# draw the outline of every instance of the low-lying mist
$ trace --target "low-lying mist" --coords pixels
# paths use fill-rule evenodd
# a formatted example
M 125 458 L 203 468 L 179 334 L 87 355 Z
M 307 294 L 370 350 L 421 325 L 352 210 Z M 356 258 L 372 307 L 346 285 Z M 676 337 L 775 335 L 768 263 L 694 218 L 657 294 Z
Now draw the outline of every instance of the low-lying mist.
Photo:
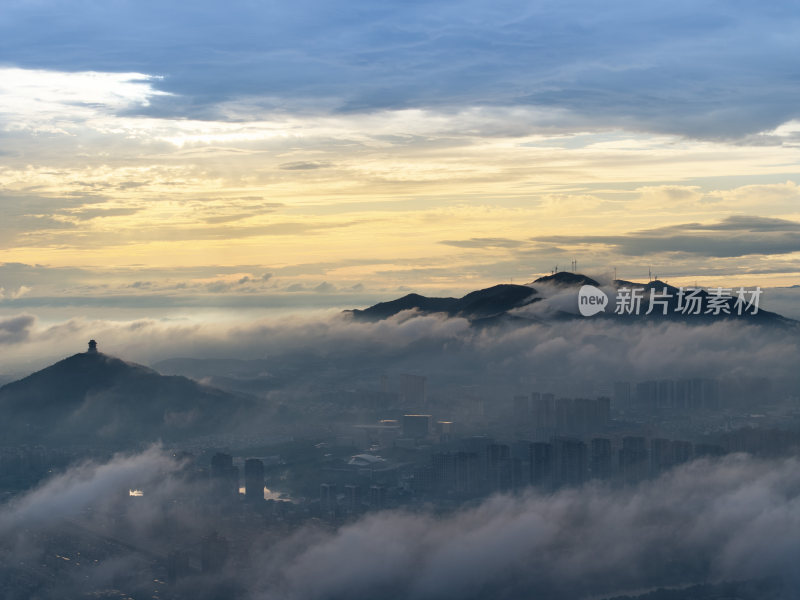
M 101 352 L 149 365 L 175 357 L 262 361 L 254 375 L 281 375 L 281 385 L 322 376 L 354 380 L 361 376 L 376 378 L 385 370 L 415 372 L 429 376 L 433 383 L 461 380 L 483 381 L 546 378 L 620 379 L 637 380 L 666 377 L 760 377 L 775 380 L 796 379 L 795 359 L 800 349 L 800 336 L 794 328 L 783 329 L 725 321 L 699 325 L 679 323 L 636 323 L 624 325 L 587 319 L 548 323 L 510 324 L 481 328 L 471 326 L 468 320 L 435 315 L 421 316 L 407 312 L 377 323 L 357 322 L 340 313 L 324 317 L 298 317 L 240 323 L 189 323 L 146 320 L 123 322 L 77 319 L 49 326 L 28 315 L 0 320 L 0 342 L 4 349 L 4 371 L 20 376 L 84 349 L 87 339 L 98 339 Z M 236 369 L 222 361 L 206 363 L 210 374 L 236 376 Z
M 529 491 L 515 495 L 495 495 L 475 506 L 437 515 L 428 510 L 377 512 L 335 529 L 312 522 L 278 536 L 251 526 L 247 538 L 233 540 L 246 551 L 234 552 L 226 567 L 215 574 L 188 574 L 172 589 L 191 590 L 196 598 L 213 598 L 222 589 L 235 589 L 238 598 L 304 600 L 330 598 L 591 598 L 664 586 L 682 586 L 700 582 L 776 578 L 789 590 L 798 589 L 797 561 L 800 556 L 800 464 L 796 458 L 766 461 L 735 453 L 719 459 L 700 459 L 675 469 L 654 480 L 618 489 L 593 484 L 547 495 Z M 218 513 L 199 509 L 196 501 L 208 492 L 207 483 L 187 476 L 186 462 L 155 446 L 141 454 L 121 455 L 104 464 L 85 463 L 44 481 L 39 487 L 0 506 L 4 579 L 11 598 L 25 598 L 25 573 L 48 559 L 48 546 L 61 530 L 119 543 L 114 555 L 96 563 L 87 555 L 84 564 L 59 571 L 57 580 L 45 580 L 36 591 L 38 598 L 70 598 L 123 581 L 130 587 L 153 575 L 144 565 L 164 560 L 170 551 L 198 541 L 211 530 L 229 534 Z M 131 485 L 145 490 L 142 497 L 127 496 Z

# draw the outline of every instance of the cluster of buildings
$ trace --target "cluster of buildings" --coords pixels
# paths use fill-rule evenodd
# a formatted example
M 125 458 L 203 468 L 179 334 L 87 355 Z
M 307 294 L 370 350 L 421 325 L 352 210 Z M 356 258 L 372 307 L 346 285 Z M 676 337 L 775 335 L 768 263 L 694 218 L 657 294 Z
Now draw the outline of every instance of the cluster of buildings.
M 591 480 L 598 480 L 621 484 L 632 484 L 651 477 L 656 477 L 669 469 L 698 457 L 723 454 L 725 450 L 722 446 L 659 438 L 650 439 L 640 436 L 625 436 L 618 439 L 595 437 L 586 441 L 576 437 L 560 436 L 545 442 L 517 442 L 510 444 L 502 444 L 483 438 L 471 438 L 460 441 L 461 451 L 433 451 L 428 462 L 415 465 L 410 485 L 415 492 L 432 495 L 441 494 L 448 495 L 475 496 L 501 491 L 513 491 L 531 485 L 542 491 L 552 491 L 564 487 L 581 485 Z
M 625 381 L 614 382 L 614 395 L 615 403 L 621 410 L 636 410 L 644 412 L 652 412 L 662 410 L 687 411 L 710 410 L 718 410 L 721 406 L 721 394 L 719 381 L 713 379 L 694 378 L 696 379 L 668 379 L 643 381 L 635 384 Z
M 603 431 L 608 425 L 611 418 L 611 398 L 604 396 L 593 398 L 556 398 L 554 394 L 535 392 L 529 395 L 516 395 L 513 401 L 513 422 L 518 431 L 532 431 L 534 436 L 559 434 L 581 435 L 595 431 Z

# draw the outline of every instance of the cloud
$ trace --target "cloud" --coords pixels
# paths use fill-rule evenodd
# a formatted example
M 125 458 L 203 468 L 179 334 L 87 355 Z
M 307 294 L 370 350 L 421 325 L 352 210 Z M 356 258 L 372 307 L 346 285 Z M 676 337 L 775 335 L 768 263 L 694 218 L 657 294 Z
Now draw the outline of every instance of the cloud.
M 505 238 L 472 238 L 468 240 L 445 240 L 438 242 L 441 244 L 464 248 L 515 248 L 524 244 L 524 242 Z
M 3 129 L 12 130 L 28 129 L 40 133 L 65 133 L 74 127 L 76 122 L 93 118 L 98 110 L 111 114 L 120 113 L 135 106 L 147 106 L 151 98 L 168 93 L 153 88 L 153 84 L 159 77 L 133 72 L 106 72 L 65 70 L 73 72 L 39 69 L 23 69 L 4 66 L 0 70 L 0 102 L 6 115 L 26 115 L 26 119 L 4 123 Z
M 535 241 L 577 246 L 596 245 L 606 245 L 625 255 L 634 256 L 673 253 L 723 258 L 757 255 L 779 255 L 800 251 L 800 223 L 783 219 L 748 216 L 731 216 L 719 222 L 710 224 L 688 223 L 638 231 L 622 235 L 602 236 L 593 235 L 581 236 L 541 236 Z
M 215 216 L 207 217 L 203 219 L 205 223 L 211 224 L 215 224 L 228 223 L 245 219 L 252 217 L 257 213 L 238 213 L 240 214 L 219 215 Z
M 495 495 L 476 505 L 437 515 L 427 510 L 378 512 L 330 531 L 310 524 L 277 537 L 254 527 L 237 534 L 238 542 L 249 550 L 238 557 L 238 569 L 210 577 L 189 573 L 182 585 L 216 586 L 225 577 L 235 577 L 240 588 L 236 596 L 250 600 L 348 598 L 464 599 L 538 597 L 579 598 L 628 593 L 659 587 L 678 587 L 698 583 L 772 578 L 785 587 L 780 597 L 790 597 L 800 583 L 795 567 L 800 548 L 793 524 L 800 522 L 800 465 L 797 458 L 763 460 L 736 453 L 716 460 L 701 459 L 669 471 L 656 480 L 619 488 L 596 484 L 542 495 L 531 489 L 516 495 Z M 42 561 L 42 543 L 65 526 L 73 538 L 91 533 L 80 528 L 105 523 L 102 540 L 112 535 L 125 542 L 99 565 L 60 571 L 58 590 L 40 589 L 41 598 L 64 597 L 65 588 L 86 594 L 126 568 L 131 585 L 152 581 L 153 556 L 168 552 L 178 540 L 186 544 L 214 528 L 226 535 L 226 522 L 216 520 L 217 511 L 194 510 L 199 500 L 180 501 L 201 494 L 203 482 L 182 477 L 183 463 L 157 447 L 138 454 L 117 456 L 107 462 L 78 464 L 0 507 L 0 529 L 3 533 L 3 550 L 17 559 L 4 564 L 9 571 L 29 558 Z M 132 483 L 146 490 L 141 502 L 124 496 Z M 132 569 L 141 548 L 147 549 L 149 567 Z M 212 592 L 200 588 L 193 597 L 204 598 Z M 82 518 L 91 507 L 91 522 Z
M 122 494 L 126 494 L 130 488 L 152 482 L 159 472 L 175 471 L 179 467 L 163 451 L 155 446 L 142 453 L 135 455 L 119 455 L 106 464 L 89 462 L 74 467 L 64 473 L 54 476 L 32 491 L 2 507 L 0 511 L 0 530 L 6 532 L 17 528 L 36 527 L 46 527 L 62 520 L 77 516 L 89 506 L 98 503 L 104 504 L 111 503 Z
M 486 598 L 551 597 L 574 598 L 710 580 L 715 581 L 778 576 L 784 578 L 788 589 L 795 583 L 793 563 L 800 548 L 785 525 L 800 518 L 795 459 L 769 464 L 736 455 L 717 462 L 697 461 L 654 482 L 618 491 L 596 485 L 547 496 L 528 493 L 519 497 L 497 496 L 472 509 L 463 509 L 441 519 L 425 514 L 382 513 L 341 529 L 294 558 L 286 571 L 290 598 L 305 599 L 346 596 L 352 598 L 372 597 L 423 598 Z
M 320 293 L 331 293 L 337 291 L 337 288 L 333 285 L 327 282 L 322 282 L 313 288 L 315 292 Z
M 667 233 L 678 232 L 682 230 L 701 231 L 736 231 L 759 232 L 800 232 L 800 223 L 784 219 L 742 215 L 732 215 L 717 223 L 707 224 L 693 223 L 671 226 L 648 230 L 647 233 Z
M 522 595 L 568 598 L 633 591 L 663 585 L 776 576 L 786 578 L 788 589 L 796 589 L 795 567 L 800 547 L 791 523 L 800 522 L 800 467 L 797 460 L 763 461 L 737 456 L 690 464 L 655 481 L 616 490 L 597 485 L 546 495 L 497 496 L 446 515 L 396 512 L 379 513 L 328 533 L 310 526 L 277 541 L 273 536 L 249 548 L 241 581 L 252 598 L 302 600 L 336 597 L 439 598 L 516 598 Z M 358 323 L 344 317 L 279 319 L 236 323 L 74 320 L 53 324 L 22 316 L 7 329 L 25 334 L 9 344 L 3 358 L 83 351 L 86 339 L 98 339 L 104 352 L 147 363 L 173 356 L 220 358 L 268 357 L 269 371 L 280 381 L 274 395 L 300 405 L 308 396 L 309 386 L 330 390 L 371 380 L 377 386 L 380 373 L 401 371 L 428 374 L 431 387 L 475 385 L 476 392 L 494 398 L 518 394 L 521 375 L 525 392 L 548 379 L 609 381 L 666 377 L 767 377 L 778 387 L 789 377 L 791 390 L 797 390 L 796 361 L 800 346 L 796 331 L 726 323 L 692 326 L 675 323 L 624 326 L 588 320 L 522 327 L 473 329 L 465 320 L 406 315 L 376 323 Z M 154 501 L 124 509 L 127 516 L 109 522 L 130 523 L 140 547 L 158 549 L 160 514 L 195 536 L 211 523 L 171 497 L 198 497 L 197 491 L 176 475 L 177 468 L 155 448 L 145 454 L 72 469 L 0 509 L 0 527 L 6 544 L 27 537 L 35 547 L 37 538 L 30 530 L 54 527 L 92 505 L 97 522 L 118 508 L 116 492 L 142 481 Z M 221 368 L 211 359 L 203 371 L 210 377 Z M 160 512 L 175 506 L 178 513 Z
M 120 208 L 105 208 L 83 209 L 69 214 L 80 220 L 87 220 L 106 217 L 123 216 L 127 216 L 134 215 L 142 209 L 136 208 Z
M 22 315 L 15 317 L 0 319 L 0 344 L 16 344 L 23 342 L 29 338 L 30 332 L 35 323 L 36 319 L 31 315 Z
M 128 286 L 132 288 L 139 289 L 150 288 L 153 284 L 152 282 L 148 281 L 137 281 L 133 283 Z
M 620 325 L 603 321 L 584 320 L 478 329 L 463 319 L 401 314 L 394 318 L 374 323 L 357 322 L 337 312 L 251 320 L 249 307 L 264 310 L 265 298 L 253 294 L 249 304 L 237 303 L 238 320 L 210 322 L 202 311 L 199 318 L 191 318 L 188 304 L 180 311 L 181 319 L 137 319 L 133 320 L 80 318 L 25 322 L 25 330 L 8 339 L 3 368 L 24 374 L 84 349 L 87 339 L 98 339 L 106 353 L 148 365 L 176 356 L 215 359 L 271 356 L 271 369 L 288 375 L 281 385 L 281 394 L 304 398 L 302 374 L 311 360 L 322 360 L 327 368 L 316 373 L 321 387 L 366 379 L 366 385 L 377 385 L 381 373 L 398 371 L 428 374 L 443 391 L 472 383 L 492 396 L 520 394 L 519 379 L 522 375 L 534 385 L 556 386 L 565 395 L 574 394 L 574 386 L 619 380 L 636 381 L 666 378 L 696 378 L 715 377 L 732 384 L 740 377 L 767 377 L 774 382 L 775 390 L 791 391 L 798 382 L 793 359 L 800 351 L 800 343 L 793 328 L 780 329 L 727 322 L 693 325 L 674 323 Z M 285 295 L 285 302 L 276 306 L 295 310 L 307 300 L 303 291 Z M 224 366 L 209 375 L 227 376 Z
M 182 470 L 185 465 L 171 453 L 154 446 L 138 454 L 117 454 L 109 460 L 79 462 L 44 480 L 32 490 L 18 495 L 0 506 L 0 555 L 3 559 L 4 598 L 77 598 L 128 585 L 157 591 L 159 571 L 152 569 L 174 549 L 171 541 L 158 533 L 168 521 L 172 532 L 179 532 L 190 544 L 197 544 L 212 523 L 194 517 L 181 500 L 186 495 L 208 493 L 208 488 L 188 480 Z M 217 592 L 208 590 L 217 582 L 199 577 L 206 590 L 186 596 L 208 598 Z M 130 488 L 150 490 L 149 498 L 130 498 Z M 106 537 L 109 533 L 127 541 L 122 545 Z M 59 573 L 55 581 L 51 578 L 53 573 Z
M 265 270 L 263 265 L 214 265 L 190 267 L 156 267 L 141 265 L 114 266 L 107 269 L 63 267 L 17 263 L 0 263 L 0 279 L 6 287 L 0 286 L 0 301 L 3 305 L 20 307 L 29 302 L 33 305 L 83 305 L 115 307 L 142 305 L 151 309 L 159 306 L 217 304 L 228 300 L 208 298 L 207 292 L 225 293 L 234 304 L 236 294 L 257 292 L 270 295 L 262 298 L 266 306 L 278 299 L 274 297 L 282 291 L 273 284 L 274 272 Z M 327 268 L 320 268 L 319 264 L 295 267 L 293 277 L 310 277 L 319 282 L 319 275 L 337 267 L 335 263 L 330 263 Z M 147 297 L 132 297 L 131 290 L 147 291 Z M 362 298 L 350 298 L 346 302 L 364 303 Z M 181 297 L 173 295 L 176 290 L 182 290 Z M 311 288 L 297 284 L 310 293 Z M 148 316 L 157 316 L 156 312 L 147 312 Z M 293 270 L 281 267 L 280 272 Z M 368 302 L 375 297 L 369 294 Z M 353 289 L 358 293 L 364 289 Z
M 738 137 L 769 130 L 796 117 L 797 82 L 785 75 L 798 48 L 793 34 L 797 11 L 782 5 L 766 11 L 741 3 L 734 8 L 713 2 L 700 8 L 688 3 L 663 3 L 653 8 L 625 0 L 606 3 L 603 11 L 590 10 L 583 1 L 550 6 L 445 2 L 433 7 L 404 3 L 379 6 L 361 0 L 337 11 L 313 1 L 275 8 L 235 0 L 223 9 L 205 0 L 189 15 L 147 2 L 123 2 L 103 7 L 63 6 L 56 2 L 14 3 L 0 29 L 0 50 L 9 62 L 25 67 L 63 71 L 129 71 L 118 76 L 126 86 L 136 86 L 133 106 L 141 113 L 206 118 L 219 115 L 225 100 L 280 108 L 318 106 L 368 112 L 375 109 L 465 105 L 531 105 L 564 109 L 588 122 L 708 137 Z M 164 79 L 151 79 L 133 73 L 160 73 Z M 153 28 L 154 14 L 162 26 Z
M 704 197 L 700 186 L 692 185 L 676 185 L 645 186 L 635 189 L 639 196 L 638 201 L 647 204 L 651 203 L 657 206 L 662 206 L 665 204 L 680 206 L 703 201 Z
M 325 168 L 329 166 L 329 163 L 323 162 L 313 162 L 310 161 L 306 162 L 301 162 L 285 163 L 280 165 L 280 168 L 284 170 L 312 170 Z

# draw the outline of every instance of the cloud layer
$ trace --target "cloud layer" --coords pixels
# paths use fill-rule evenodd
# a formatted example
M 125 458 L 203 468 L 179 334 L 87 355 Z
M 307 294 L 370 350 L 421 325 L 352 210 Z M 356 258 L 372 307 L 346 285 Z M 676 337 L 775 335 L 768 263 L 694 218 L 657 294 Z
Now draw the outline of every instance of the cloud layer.
M 540 596 L 576 599 L 703 582 L 774 578 L 791 591 L 799 584 L 795 567 L 800 549 L 794 530 L 800 519 L 800 468 L 795 458 L 763 462 L 740 454 L 716 460 L 702 459 L 670 471 L 656 480 L 618 489 L 593 484 L 544 496 L 531 491 L 515 496 L 497 495 L 476 506 L 438 517 L 428 512 L 380 512 L 329 532 L 310 525 L 282 537 L 261 536 L 251 528 L 244 543 L 250 549 L 237 560 L 242 571 L 221 573 L 218 578 L 235 577 L 240 588 L 238 596 L 254 600 L 309 600 L 327 598 L 512 598 Z M 108 463 L 90 463 L 71 469 L 0 508 L 0 526 L 4 534 L 3 551 L 14 551 L 17 561 L 37 556 L 37 544 L 69 526 L 91 505 L 94 524 L 116 523 L 110 531 L 128 544 L 124 552 L 101 564 L 63 570 L 55 594 L 71 590 L 85 592 L 127 571 L 129 587 L 153 579 L 149 569 L 133 569 L 142 552 L 158 554 L 169 548 L 169 538 L 159 534 L 159 524 L 170 518 L 173 533 L 193 539 L 218 526 L 212 517 L 175 500 L 201 491 L 181 475 L 181 464 L 156 447 L 136 456 L 117 456 Z M 145 487 L 144 500 L 119 498 L 132 481 Z M 213 594 L 214 580 L 203 576 L 193 598 Z M 60 549 L 49 540 L 47 555 Z
M 286 587 L 256 596 L 271 599 L 283 594 L 292 599 L 389 597 L 394 598 L 503 598 L 538 597 L 581 598 L 663 586 L 680 586 L 694 582 L 782 577 L 790 590 L 797 583 L 793 565 L 800 547 L 787 528 L 800 519 L 795 459 L 767 465 L 738 455 L 717 462 L 697 461 L 654 482 L 622 490 L 591 486 L 543 497 L 531 492 L 520 497 L 494 496 L 475 509 L 465 509 L 440 519 L 431 516 L 398 513 L 380 514 L 344 528 L 295 557 L 285 570 Z
M 148 365 L 173 357 L 212 359 L 263 359 L 265 367 L 279 382 L 269 387 L 300 398 L 311 389 L 367 387 L 374 389 L 386 372 L 410 372 L 428 375 L 431 387 L 474 385 L 493 395 L 527 392 L 548 382 L 603 382 L 685 377 L 717 377 L 728 380 L 745 377 L 765 377 L 773 380 L 776 391 L 795 382 L 794 358 L 800 350 L 800 340 L 795 329 L 754 326 L 728 322 L 694 325 L 675 323 L 621 325 L 592 319 L 480 329 L 472 327 L 465 319 L 404 314 L 376 323 L 356 322 L 338 313 L 320 316 L 213 322 L 202 316 L 197 319 L 88 320 L 81 318 L 49 323 L 24 315 L 3 322 L 6 370 L 22 375 L 84 349 L 88 339 L 98 339 L 102 352 Z M 555 304 L 564 298 L 554 295 Z M 223 371 L 206 375 L 226 375 Z

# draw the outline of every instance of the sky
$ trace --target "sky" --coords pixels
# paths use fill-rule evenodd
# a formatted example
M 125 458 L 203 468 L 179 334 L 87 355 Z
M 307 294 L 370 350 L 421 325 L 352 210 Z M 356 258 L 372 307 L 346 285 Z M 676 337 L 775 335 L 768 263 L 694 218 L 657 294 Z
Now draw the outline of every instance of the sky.
M 54 320 L 66 314 L 121 315 L 126 311 L 255 310 L 364 306 L 412 291 L 450 296 L 502 282 L 525 283 L 577 259 L 579 271 L 645 281 L 649 270 L 674 284 L 790 286 L 800 283 L 800 116 L 799 11 L 796 3 L 708 2 L 373 2 L 217 2 L 5 0 L 0 20 L 0 312 L 10 318 L 27 311 Z

